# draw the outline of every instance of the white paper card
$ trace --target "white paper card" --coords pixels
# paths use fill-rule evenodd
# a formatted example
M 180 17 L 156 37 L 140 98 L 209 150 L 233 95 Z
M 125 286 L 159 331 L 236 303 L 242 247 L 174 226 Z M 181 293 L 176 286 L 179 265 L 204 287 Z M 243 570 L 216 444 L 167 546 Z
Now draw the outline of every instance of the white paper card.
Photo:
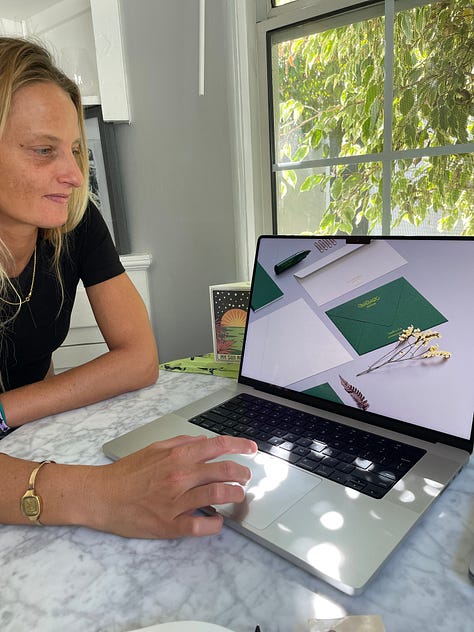
M 252 324 L 247 333 L 244 372 L 247 376 L 280 386 L 287 386 L 305 378 L 353 360 L 349 353 L 315 314 L 303 299 L 298 300 L 270 313 Z M 276 345 L 275 340 L 280 341 Z
M 351 251 L 344 251 L 341 257 L 322 266 L 326 260 L 322 259 L 298 272 L 294 275 L 317 304 L 322 305 L 381 276 L 398 268 L 407 263 L 405 259 L 391 246 L 383 240 L 374 240 L 368 244 Z

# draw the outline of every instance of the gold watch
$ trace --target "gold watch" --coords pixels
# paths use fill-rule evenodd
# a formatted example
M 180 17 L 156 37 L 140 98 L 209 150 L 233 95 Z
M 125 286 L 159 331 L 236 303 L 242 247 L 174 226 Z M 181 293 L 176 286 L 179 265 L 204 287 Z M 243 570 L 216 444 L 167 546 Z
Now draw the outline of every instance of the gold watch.
M 35 487 L 36 476 L 43 465 L 55 462 L 51 460 L 43 460 L 31 473 L 27 490 L 21 499 L 21 511 L 23 515 L 35 524 L 40 525 L 42 524 L 39 519 L 42 511 L 42 501 L 40 496 L 36 494 Z

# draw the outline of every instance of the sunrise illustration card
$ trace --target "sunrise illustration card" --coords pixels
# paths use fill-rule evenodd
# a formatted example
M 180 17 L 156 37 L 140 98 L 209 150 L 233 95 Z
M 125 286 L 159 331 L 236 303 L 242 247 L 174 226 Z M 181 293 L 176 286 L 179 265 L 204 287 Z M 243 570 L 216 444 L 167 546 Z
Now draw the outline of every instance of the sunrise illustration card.
M 240 361 L 250 296 L 250 282 L 243 282 L 210 286 L 211 323 L 212 321 L 214 355 L 215 360 L 236 362 Z

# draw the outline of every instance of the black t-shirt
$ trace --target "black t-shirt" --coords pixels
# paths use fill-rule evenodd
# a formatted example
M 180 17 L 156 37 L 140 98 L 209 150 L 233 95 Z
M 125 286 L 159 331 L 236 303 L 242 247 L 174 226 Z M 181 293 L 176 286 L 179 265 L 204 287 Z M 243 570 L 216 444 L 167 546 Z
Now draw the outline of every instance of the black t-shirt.
M 95 206 L 90 203 L 79 225 L 66 236 L 60 264 L 63 279 L 64 299 L 61 306 L 61 289 L 52 267 L 53 246 L 38 238 L 36 272 L 31 300 L 23 304 L 16 318 L 5 326 L 0 334 L 0 365 L 5 391 L 41 380 L 45 377 L 50 366 L 52 353 L 62 344 L 69 330 L 70 319 L 79 280 L 88 287 L 112 278 L 124 272 L 123 268 L 104 220 Z M 22 297 L 27 294 L 31 284 L 33 265 L 33 257 L 18 279 Z M 2 318 L 18 309 L 3 303 Z

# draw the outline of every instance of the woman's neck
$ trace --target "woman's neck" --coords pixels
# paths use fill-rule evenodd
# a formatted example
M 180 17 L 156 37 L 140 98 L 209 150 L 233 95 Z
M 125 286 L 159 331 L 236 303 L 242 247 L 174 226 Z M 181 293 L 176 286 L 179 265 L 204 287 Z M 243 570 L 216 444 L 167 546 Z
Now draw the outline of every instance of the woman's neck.
M 34 251 L 36 245 L 38 230 L 34 229 L 27 232 L 21 235 L 17 233 L 13 235 L 3 231 L 0 232 L 0 239 L 2 240 L 11 256 L 4 262 L 5 269 L 9 277 L 13 278 L 19 276 L 28 263 Z

